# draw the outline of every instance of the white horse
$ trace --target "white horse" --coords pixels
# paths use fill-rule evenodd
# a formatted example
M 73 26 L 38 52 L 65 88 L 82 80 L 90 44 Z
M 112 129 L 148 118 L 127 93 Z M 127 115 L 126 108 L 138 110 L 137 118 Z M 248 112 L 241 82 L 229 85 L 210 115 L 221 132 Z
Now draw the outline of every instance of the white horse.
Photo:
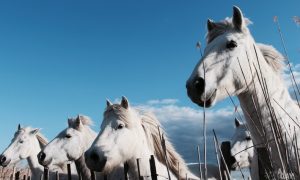
M 27 159 L 31 172 L 33 180 L 38 180 L 43 173 L 44 169 L 38 162 L 37 155 L 40 150 L 47 144 L 47 140 L 44 137 L 39 131 L 39 129 L 34 129 L 30 127 L 23 127 L 22 129 L 20 125 L 18 125 L 18 129 L 15 133 L 10 145 L 5 150 L 0 157 L 0 164 L 5 167 L 6 166 L 10 164 L 14 164 L 23 159 Z M 51 166 L 50 169 L 52 171 L 56 171 L 63 172 L 60 168 L 55 166 Z
M 236 170 L 242 168 L 249 168 L 250 170 L 251 177 L 255 177 L 254 176 L 251 172 L 252 167 L 251 167 L 254 154 L 254 148 L 252 139 L 250 133 L 245 124 L 241 123 L 238 119 L 235 119 L 235 132 L 232 138 L 231 147 L 231 155 L 234 157 L 235 161 L 231 168 L 231 169 Z
M 227 97 L 236 95 L 240 101 L 241 107 L 245 115 L 247 124 L 251 133 L 254 144 L 264 148 L 266 143 L 271 150 L 269 152 L 274 170 L 274 172 L 286 172 L 284 165 L 282 166 L 283 159 L 282 154 L 278 152 L 277 145 L 281 147 L 284 143 L 276 143 L 277 138 L 274 139 L 273 129 L 280 132 L 282 136 L 287 132 L 287 141 L 284 145 L 292 150 L 293 138 L 299 135 L 299 124 L 298 119 L 300 114 L 299 107 L 296 105 L 291 97 L 280 73 L 283 65 L 283 56 L 272 47 L 256 43 L 251 35 L 247 26 L 249 20 L 243 17 L 241 10 L 237 7 L 233 7 L 233 17 L 217 23 L 208 20 L 207 25 L 208 30 L 207 39 L 207 45 L 202 58 L 196 66 L 186 84 L 188 95 L 192 101 L 200 106 L 210 107 L 219 101 Z M 290 158 L 293 172 L 296 174 L 296 158 L 292 151 Z M 275 123 L 278 124 L 278 129 L 271 125 Z M 258 173 L 257 169 L 251 169 Z M 300 138 L 298 138 L 298 145 L 300 142 Z M 255 163 L 258 168 L 257 162 L 252 162 Z
M 87 180 L 91 178 L 91 173 L 86 164 L 84 158 L 84 154 L 86 150 L 90 147 L 92 143 L 95 139 L 97 135 L 89 126 L 92 125 L 92 121 L 88 116 L 79 115 L 75 118 L 68 118 L 68 127 L 61 132 L 45 147 L 43 149 L 38 155 L 40 164 L 44 166 L 65 164 L 65 163 L 74 161 L 76 166 L 77 171 L 83 179 Z M 98 174 L 97 179 L 102 179 L 103 177 Z M 121 171 L 123 174 L 122 168 L 117 172 Z M 116 171 L 114 175 L 116 178 Z
M 144 113 L 133 108 L 129 104 L 128 100 L 123 96 L 120 104 L 113 104 L 107 101 L 107 106 L 104 114 L 104 118 L 101 125 L 101 131 L 91 147 L 85 154 L 88 167 L 91 169 L 96 171 L 109 172 L 120 164 L 127 163 L 129 168 L 128 174 L 131 179 L 139 179 L 138 172 L 137 159 L 140 160 L 139 168 L 140 174 L 145 179 L 151 179 L 149 160 L 150 156 L 154 155 L 155 158 L 157 174 L 159 175 L 158 179 L 165 179 L 168 175 L 166 164 L 167 161 L 171 178 L 176 180 L 179 175 L 180 179 L 185 179 L 186 175 L 192 179 L 199 179 L 189 171 L 184 161 L 174 148 L 167 138 L 164 130 L 160 128 L 160 133 L 159 130 L 160 124 L 154 115 L 148 113 Z M 161 142 L 162 134 L 164 135 L 166 151 L 166 156 L 167 160 L 165 162 L 165 153 Z

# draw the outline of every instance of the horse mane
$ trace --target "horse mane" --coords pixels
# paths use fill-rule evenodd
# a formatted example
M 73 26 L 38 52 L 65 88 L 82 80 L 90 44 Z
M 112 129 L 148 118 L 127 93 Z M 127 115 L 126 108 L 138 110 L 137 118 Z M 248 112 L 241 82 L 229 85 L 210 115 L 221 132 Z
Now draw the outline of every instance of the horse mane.
M 283 69 L 284 65 L 284 63 L 283 63 L 285 59 L 281 53 L 276 50 L 273 46 L 260 43 L 255 44 L 258 46 L 264 57 L 267 63 L 272 67 L 275 72 L 279 72 Z
M 166 165 L 165 158 L 165 152 L 162 146 L 162 136 L 164 137 L 165 143 L 167 160 L 170 170 L 174 175 L 178 174 L 178 165 L 180 170 L 179 172 L 180 178 L 181 179 L 185 179 L 186 173 L 190 172 L 189 171 L 184 160 L 183 159 L 176 151 L 174 147 L 171 142 L 170 142 L 166 133 L 162 127 L 160 123 L 153 113 L 144 113 L 142 114 L 141 115 L 141 123 L 149 143 L 150 147 L 152 147 L 154 151 L 155 156 L 157 157 L 159 161 L 165 165 Z
M 93 122 L 90 117 L 83 115 L 79 115 L 74 118 L 69 118 L 68 121 L 69 125 L 71 125 L 71 127 L 76 127 L 76 120 L 78 120 L 78 118 L 79 118 L 82 124 L 86 126 L 92 126 L 93 124 Z
M 41 148 L 43 148 L 48 144 L 48 140 L 44 137 L 44 135 L 39 132 L 36 134 L 36 137 L 38 141 Z
M 81 120 L 82 124 L 88 126 L 92 126 L 93 124 L 93 122 L 90 117 L 83 115 L 79 115 Z
M 283 62 L 285 58 L 284 58 L 282 54 L 277 51 L 274 47 L 269 45 L 259 43 L 255 44 L 257 45 L 262 53 L 263 56 L 266 61 L 272 68 L 275 72 L 280 72 L 283 68 L 284 64 Z M 234 27 L 233 23 L 232 22 L 232 18 L 224 18 L 226 19 L 220 22 L 214 22 L 215 27 L 210 31 L 207 33 L 206 38 L 207 44 L 208 44 L 216 38 L 221 35 L 227 32 L 233 31 L 237 31 Z M 253 23 L 247 18 L 244 18 L 246 26 L 242 29 L 241 33 L 247 34 L 249 31 L 247 27 L 248 25 Z

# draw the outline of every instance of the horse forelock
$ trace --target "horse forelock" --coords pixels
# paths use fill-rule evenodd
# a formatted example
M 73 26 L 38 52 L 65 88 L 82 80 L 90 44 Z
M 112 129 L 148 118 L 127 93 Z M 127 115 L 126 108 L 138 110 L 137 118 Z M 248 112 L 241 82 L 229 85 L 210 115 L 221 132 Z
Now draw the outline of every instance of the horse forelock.
M 129 110 L 122 107 L 122 106 L 118 104 L 114 104 L 106 108 L 105 112 L 104 113 L 104 120 L 106 120 L 110 118 L 108 117 L 114 116 L 118 117 L 118 119 L 122 120 L 126 125 L 130 124 L 131 120 L 129 117 Z
M 275 72 L 279 72 L 283 69 L 284 65 L 284 63 L 283 63 L 285 59 L 281 53 L 280 53 L 273 47 L 272 46 L 259 43 L 255 44 L 258 46 L 262 54 L 266 61 L 272 68 Z M 224 18 L 226 19 L 220 22 L 214 22 L 215 27 L 210 31 L 207 33 L 206 37 L 207 45 L 211 42 L 216 38 L 226 33 L 227 32 L 237 31 L 234 27 L 233 23 L 232 22 L 232 18 Z M 252 23 L 248 18 L 244 18 L 245 25 L 241 31 L 239 31 L 247 35 L 249 32 L 247 26 Z
M 239 31 L 237 30 L 235 29 L 233 24 L 232 22 L 232 18 L 228 18 L 228 17 L 222 21 L 218 22 L 214 22 L 215 27 L 210 31 L 207 33 L 206 38 L 207 44 L 208 44 L 216 38 L 221 35 L 227 32 L 231 31 Z M 241 31 L 238 32 L 246 33 L 250 32 L 249 31 L 247 27 L 249 24 L 253 24 L 252 23 L 248 18 L 244 18 L 245 25 Z
M 29 127 L 24 127 L 20 129 L 15 132 L 13 140 L 13 142 L 16 138 L 25 133 L 29 134 L 32 130 L 34 130 L 33 128 Z M 37 132 L 37 134 L 35 136 L 37 139 L 41 148 L 46 147 L 44 146 L 48 144 L 48 140 L 39 132 Z
M 83 115 L 79 115 L 80 117 L 80 119 L 83 125 L 90 126 L 94 125 L 93 124 L 93 122 L 91 118 L 87 116 Z

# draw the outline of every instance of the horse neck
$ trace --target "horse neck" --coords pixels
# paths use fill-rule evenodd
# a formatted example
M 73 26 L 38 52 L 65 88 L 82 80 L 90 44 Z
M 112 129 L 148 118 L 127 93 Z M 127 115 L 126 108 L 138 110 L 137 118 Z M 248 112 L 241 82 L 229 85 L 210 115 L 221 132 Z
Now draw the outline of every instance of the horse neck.
M 150 156 L 154 154 L 154 153 L 149 146 L 148 140 L 142 128 L 138 128 L 139 134 L 139 140 L 136 146 L 135 151 L 133 154 L 133 155 L 127 162 L 129 167 L 129 171 L 128 172 L 130 177 L 131 177 L 134 179 L 139 179 L 137 169 L 138 171 L 137 160 L 138 159 L 140 160 L 139 169 L 140 167 L 141 171 L 145 171 L 146 169 L 146 172 L 144 173 L 149 173 L 150 171 L 147 171 L 149 169 L 150 170 L 149 165 L 149 160 Z
M 43 172 L 43 166 L 41 166 L 38 162 L 37 155 L 41 150 L 41 146 L 40 148 L 39 143 L 37 139 L 35 143 L 34 142 L 34 147 L 32 147 L 32 149 L 31 154 L 27 157 L 27 161 L 29 166 L 32 173 L 33 179 L 38 179 Z
M 151 156 L 155 154 L 152 149 L 155 149 L 151 147 L 150 148 L 149 138 L 148 140 L 146 136 L 145 133 L 142 129 L 139 129 L 140 133 L 140 140 L 135 149 L 135 152 L 131 159 L 127 161 L 129 168 L 129 172 L 128 170 L 129 177 L 133 178 L 134 179 L 139 179 L 137 169 L 138 171 L 137 163 L 137 159 L 139 159 L 139 168 L 142 176 L 147 176 L 151 174 L 150 169 L 150 165 L 149 160 Z M 155 160 L 156 167 L 157 173 L 164 177 L 168 177 L 166 166 L 159 161 L 156 156 L 154 156 Z M 173 178 L 172 179 L 176 178 L 175 177 L 172 173 L 171 171 L 170 173 Z
M 91 174 L 90 171 L 85 162 L 85 157 L 83 153 L 77 160 L 75 160 L 76 169 L 81 175 L 83 179 L 89 180 L 91 178 Z M 96 132 L 95 132 L 87 126 L 85 128 L 85 132 L 84 132 L 86 136 L 85 137 L 85 144 L 83 148 L 83 152 L 87 151 L 96 137 L 97 136 Z
M 84 139 L 85 144 L 83 148 L 84 148 L 84 153 L 89 148 L 95 139 L 97 135 L 97 133 L 90 128 L 91 127 L 85 126 L 85 131 L 84 129 L 85 137 L 85 141 Z
M 282 109 L 283 108 L 289 114 L 294 116 L 294 119 L 299 116 L 299 110 L 297 106 L 290 96 L 287 88 L 280 74 L 272 69 L 263 58 L 262 54 L 258 51 L 259 66 L 255 56 L 253 60 L 259 75 L 257 75 L 256 70 L 252 66 L 253 77 L 254 77 L 253 81 L 249 84 L 249 88 L 245 88 L 246 90 L 242 93 L 238 95 L 239 100 L 247 121 L 248 126 L 251 132 L 253 138 L 254 144 L 259 144 L 267 141 L 264 140 L 269 140 L 273 139 L 273 137 L 270 126 L 272 118 L 270 113 L 270 109 L 269 107 L 273 108 L 275 114 L 279 122 L 281 130 L 284 132 L 288 131 L 284 128 L 289 126 L 290 124 L 293 129 L 295 125 L 288 116 Z M 263 78 L 267 87 L 268 95 L 269 97 L 267 101 L 264 95 L 265 90 L 264 85 L 258 77 L 263 77 Z M 266 136 L 262 136 L 265 130 Z
M 91 174 L 90 170 L 87 166 L 85 162 L 85 157 L 83 154 L 79 159 L 75 160 L 76 169 L 79 174 L 81 175 L 82 179 L 88 180 L 91 179 Z

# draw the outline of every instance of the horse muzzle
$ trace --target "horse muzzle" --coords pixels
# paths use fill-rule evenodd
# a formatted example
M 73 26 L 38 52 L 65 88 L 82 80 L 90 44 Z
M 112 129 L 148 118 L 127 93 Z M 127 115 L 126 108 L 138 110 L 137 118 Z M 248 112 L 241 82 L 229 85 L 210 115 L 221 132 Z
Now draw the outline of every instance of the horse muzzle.
M 100 157 L 96 151 L 89 151 L 85 152 L 85 160 L 88 168 L 92 170 L 92 171 L 101 172 L 102 172 L 106 164 L 107 160 L 107 158 L 105 157 Z
M 203 78 L 199 77 L 191 81 L 189 79 L 186 84 L 187 94 L 192 101 L 193 102 L 198 105 L 202 107 L 211 107 L 214 102 L 215 99 L 217 94 L 217 89 L 215 89 L 210 93 L 208 93 L 204 94 L 205 90 L 205 82 Z
M 46 155 L 42 150 L 40 153 L 39 152 L 37 156 L 38 160 L 39 164 L 40 164 L 45 167 L 47 167 L 51 164 L 52 160 L 53 159 L 46 160 Z
M 4 167 L 8 166 L 11 161 L 12 160 L 3 155 L 1 155 L 0 158 L 0 165 Z

